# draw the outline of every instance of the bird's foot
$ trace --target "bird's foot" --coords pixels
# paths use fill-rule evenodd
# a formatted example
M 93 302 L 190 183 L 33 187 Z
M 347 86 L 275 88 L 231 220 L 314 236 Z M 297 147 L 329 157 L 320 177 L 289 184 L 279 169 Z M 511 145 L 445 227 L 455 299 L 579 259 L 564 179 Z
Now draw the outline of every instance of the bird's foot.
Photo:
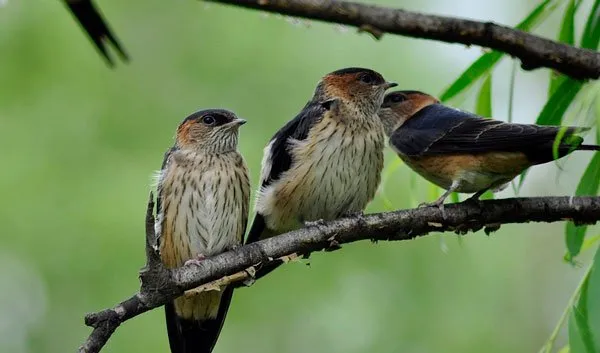
M 432 207 L 436 207 L 443 211 L 444 207 L 444 200 L 435 200 L 437 201 L 426 203 L 428 202 L 420 203 L 417 207 L 417 208 Z
M 198 254 L 196 258 L 190 259 L 185 262 L 184 265 L 185 266 L 192 264 L 199 265 L 202 260 L 206 259 L 206 256 L 202 254 Z
M 446 216 L 444 204 L 444 199 L 441 198 L 433 202 L 427 203 L 423 203 L 419 204 L 417 208 L 432 207 L 438 208 L 441 211 L 443 220 L 444 219 L 446 219 Z

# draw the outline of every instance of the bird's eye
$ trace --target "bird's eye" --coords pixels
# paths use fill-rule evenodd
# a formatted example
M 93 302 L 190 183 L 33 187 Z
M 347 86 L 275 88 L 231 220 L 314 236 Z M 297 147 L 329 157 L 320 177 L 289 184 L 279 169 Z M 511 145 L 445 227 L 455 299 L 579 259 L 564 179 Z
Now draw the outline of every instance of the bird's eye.
M 371 74 L 364 74 L 360 76 L 360 81 L 367 84 L 371 84 L 375 81 L 375 77 Z
M 204 124 L 209 125 L 213 125 L 215 122 L 215 118 L 211 115 L 205 115 L 202 120 Z
M 397 103 L 405 101 L 407 99 L 402 95 L 395 95 L 391 96 L 391 101 L 395 103 Z

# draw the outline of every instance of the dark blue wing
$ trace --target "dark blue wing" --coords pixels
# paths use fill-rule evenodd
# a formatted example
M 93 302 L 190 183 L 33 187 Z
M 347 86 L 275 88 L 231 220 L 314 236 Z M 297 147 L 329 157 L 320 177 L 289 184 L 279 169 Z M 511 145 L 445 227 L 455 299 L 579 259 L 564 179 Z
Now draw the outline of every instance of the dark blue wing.
M 263 175 L 261 182 L 262 187 L 266 187 L 274 181 L 278 180 L 282 173 L 290 169 L 292 161 L 291 155 L 289 151 L 289 142 L 290 138 L 297 140 L 305 140 L 312 126 L 320 120 L 327 109 L 322 102 L 317 102 L 309 101 L 298 115 L 293 119 L 287 123 L 275 134 L 271 140 L 270 157 L 271 166 L 267 175 Z
M 561 127 L 506 123 L 491 119 L 486 119 L 470 113 L 458 110 L 439 104 L 434 104 L 420 110 L 395 131 L 390 138 L 390 143 L 401 153 L 408 156 L 423 156 L 449 154 L 497 152 L 523 152 L 532 160 L 552 158 L 552 147 Z M 559 154 L 566 154 L 571 147 L 565 138 L 559 148 Z M 564 136 L 568 137 L 582 129 L 567 127 Z M 574 144 L 581 143 L 580 139 L 570 140 Z

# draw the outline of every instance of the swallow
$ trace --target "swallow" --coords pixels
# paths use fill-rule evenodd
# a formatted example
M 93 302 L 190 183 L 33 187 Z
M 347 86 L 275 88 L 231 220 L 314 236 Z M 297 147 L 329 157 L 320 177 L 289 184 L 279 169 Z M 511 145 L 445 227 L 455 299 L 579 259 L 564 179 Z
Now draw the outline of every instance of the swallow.
M 590 129 L 582 127 L 567 127 L 509 123 L 482 117 L 443 105 L 433 96 L 417 91 L 396 91 L 386 95 L 379 113 L 389 140 L 389 145 L 410 168 L 432 183 L 446 190 L 444 194 L 434 202 L 422 205 L 443 207 L 444 200 L 453 192 L 475 194 L 468 200 L 477 200 L 486 190 L 499 191 L 505 188 L 509 182 L 531 166 L 546 163 L 565 156 L 576 150 L 585 150 L 598 151 L 600 146 L 583 144 L 583 138 L 577 134 Z
M 157 176 L 157 217 L 155 228 L 159 241 L 158 247 L 161 260 L 166 268 L 178 268 L 190 262 L 200 261 L 204 256 L 212 256 L 229 250 L 241 244 L 246 230 L 248 214 L 250 184 L 246 164 L 241 154 L 237 151 L 238 129 L 245 121 L 229 111 L 220 109 L 210 109 L 196 112 L 187 117 L 178 127 L 175 145 L 167 151 L 160 171 Z M 233 294 L 233 288 L 229 286 L 218 291 L 207 291 L 180 297 L 165 305 L 166 323 L 171 353 L 210 353 L 214 348 L 226 316 Z
M 312 98 L 304 107 L 298 115 L 276 132 L 264 150 L 259 188 L 255 206 L 256 214 L 245 243 L 250 243 L 302 227 L 305 222 L 336 219 L 344 215 L 361 212 L 374 196 L 380 180 L 380 174 L 383 167 L 383 153 L 385 138 L 383 126 L 377 114 L 386 90 L 398 84 L 386 82 L 380 73 L 364 68 L 346 68 L 327 74 L 319 81 Z M 257 271 L 256 278 L 260 278 L 278 266 L 279 262 Z
M 110 67 L 114 66 L 113 60 L 109 55 L 105 44 L 111 44 L 116 50 L 123 61 L 128 61 L 129 57 L 118 40 L 111 31 L 99 10 L 94 5 L 91 0 L 64 0 L 70 11 L 85 31 L 94 44 L 96 48 Z

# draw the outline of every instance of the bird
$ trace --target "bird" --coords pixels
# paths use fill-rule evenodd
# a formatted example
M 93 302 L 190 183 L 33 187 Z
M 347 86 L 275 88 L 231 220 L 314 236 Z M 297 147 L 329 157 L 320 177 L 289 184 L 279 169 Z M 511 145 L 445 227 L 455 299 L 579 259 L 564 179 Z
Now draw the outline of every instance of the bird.
M 391 92 L 386 95 L 379 112 L 386 134 L 389 138 L 389 145 L 410 168 L 432 183 L 447 191 L 434 202 L 421 204 L 421 206 L 436 206 L 442 208 L 445 200 L 452 192 L 467 193 L 474 193 L 467 201 L 478 200 L 487 190 L 502 191 L 511 180 L 532 166 L 546 163 L 565 156 L 576 150 L 599 151 L 600 146 L 583 144 L 583 139 L 579 134 L 590 129 L 585 127 L 568 127 L 510 123 L 482 117 L 441 104 L 437 98 L 423 92 L 406 90 Z
M 243 157 L 237 150 L 239 126 L 243 125 L 246 121 L 237 117 L 233 112 L 222 109 L 199 110 L 186 117 L 177 129 L 175 145 L 166 152 L 161 169 L 157 174 L 157 214 L 155 229 L 158 239 L 158 250 L 162 263 L 169 269 L 180 267 L 235 248 L 242 244 L 248 219 L 250 186 L 247 167 Z M 215 346 L 233 295 L 233 288 L 229 286 L 218 291 L 207 291 L 180 297 L 165 305 L 165 315 L 171 353 L 210 353 Z
M 370 69 L 351 67 L 329 73 L 319 81 L 312 97 L 298 115 L 277 131 L 264 149 L 259 187 L 255 205 L 256 214 L 246 240 L 247 244 L 302 227 L 305 223 L 332 219 L 361 212 L 373 198 L 380 181 L 380 173 L 383 167 L 383 150 L 385 146 L 385 138 L 383 126 L 377 114 L 386 90 L 398 84 L 385 81 L 382 75 Z M 258 270 L 255 278 L 261 278 L 282 263 L 274 262 Z
M 107 43 L 112 45 L 116 50 L 123 61 L 128 61 L 129 57 L 116 37 L 111 31 L 99 10 L 95 6 L 91 0 L 64 0 L 65 4 L 87 34 L 94 44 L 96 48 L 110 67 L 114 66 L 113 60 L 109 55 L 106 46 Z

